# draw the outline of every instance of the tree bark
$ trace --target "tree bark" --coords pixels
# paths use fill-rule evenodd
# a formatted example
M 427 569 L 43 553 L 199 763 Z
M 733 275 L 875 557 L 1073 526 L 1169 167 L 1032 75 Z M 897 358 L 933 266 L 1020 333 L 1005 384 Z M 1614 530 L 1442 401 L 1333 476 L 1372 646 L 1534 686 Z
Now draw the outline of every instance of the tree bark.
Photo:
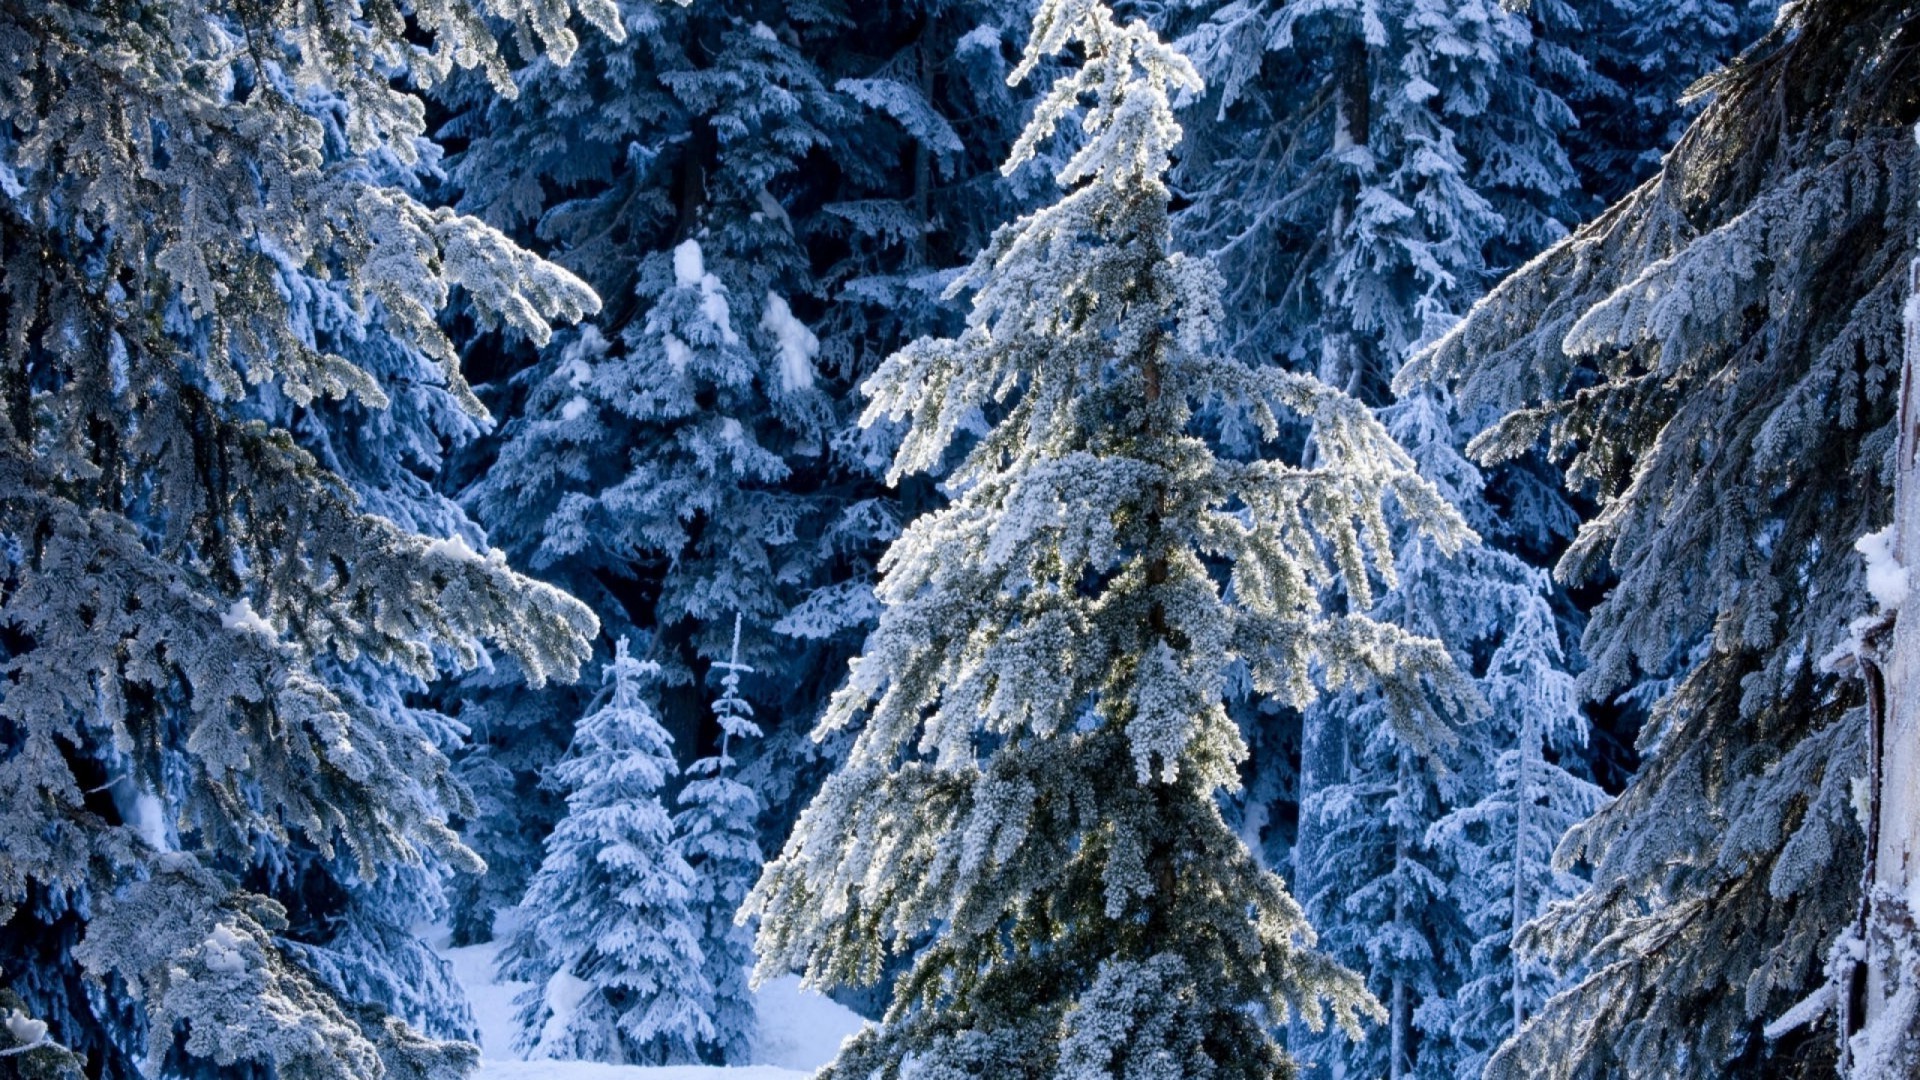
M 1863 649 L 1863 666 L 1869 698 L 1869 781 L 1873 795 L 1868 822 L 1869 862 L 1864 876 L 1863 919 L 1867 958 L 1859 1012 L 1852 1018 L 1864 1034 L 1843 1050 L 1843 1062 L 1857 1065 L 1861 1077 L 1890 1063 L 1887 1053 L 1896 1053 L 1910 1066 L 1920 1067 L 1920 1048 L 1913 1042 L 1920 1023 L 1915 1007 L 1916 950 L 1914 908 L 1916 878 L 1920 876 L 1920 616 L 1899 618 L 1897 612 L 1882 647 Z M 1892 554 L 1900 567 L 1911 567 L 1920 556 L 1920 409 L 1915 401 L 1920 342 L 1920 302 L 1909 304 L 1900 401 Z M 1910 291 L 1920 300 L 1920 259 L 1910 272 Z M 1905 571 L 1910 590 L 1915 580 L 1910 568 Z M 1852 999 L 1854 987 L 1839 988 Z

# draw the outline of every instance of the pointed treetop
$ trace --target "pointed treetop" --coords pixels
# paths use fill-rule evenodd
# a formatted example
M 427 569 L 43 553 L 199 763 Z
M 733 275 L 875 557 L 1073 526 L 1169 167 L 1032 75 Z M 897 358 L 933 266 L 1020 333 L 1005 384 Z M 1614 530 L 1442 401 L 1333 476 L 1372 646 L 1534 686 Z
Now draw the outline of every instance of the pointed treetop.
M 727 752 L 732 738 L 757 737 L 763 732 L 752 720 L 753 711 L 749 702 L 739 695 L 740 676 L 753 673 L 754 668 L 739 661 L 741 626 L 741 615 L 736 613 L 731 653 L 729 661 L 715 663 L 714 667 L 725 672 L 722 680 L 723 694 L 712 706 L 722 730 L 722 744 L 716 767 L 722 770 L 733 761 Z

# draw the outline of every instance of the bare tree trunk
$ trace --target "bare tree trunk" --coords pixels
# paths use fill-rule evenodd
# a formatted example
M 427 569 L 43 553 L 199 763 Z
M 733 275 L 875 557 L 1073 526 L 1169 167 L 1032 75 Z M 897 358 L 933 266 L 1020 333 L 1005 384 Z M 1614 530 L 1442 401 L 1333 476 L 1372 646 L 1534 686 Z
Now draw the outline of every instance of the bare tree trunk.
M 1913 605 L 1913 597 L 1900 597 L 1886 622 L 1864 634 L 1859 656 L 1869 698 L 1868 780 L 1872 794 L 1868 818 L 1868 856 L 1857 936 L 1864 938 L 1866 962 L 1840 990 L 1843 1029 L 1842 1064 L 1854 1077 L 1920 1075 L 1920 940 L 1915 923 L 1920 887 L 1920 616 L 1899 618 L 1899 599 Z M 1909 286 L 1917 301 L 1909 304 L 1899 414 L 1899 441 L 1891 554 L 1898 567 L 1907 567 L 1920 557 L 1920 405 L 1915 402 L 1916 361 L 1920 359 L 1920 260 L 1915 261 Z M 1900 570 L 1909 591 L 1914 583 L 1911 570 Z
M 1524 880 L 1526 865 L 1525 845 L 1533 799 L 1529 790 L 1532 759 L 1536 751 L 1537 738 L 1531 714 L 1523 721 L 1518 748 L 1517 773 L 1515 784 L 1515 834 L 1512 867 L 1512 903 L 1509 957 L 1511 968 L 1511 1000 L 1513 1020 L 1512 1031 L 1517 1033 L 1525 1021 L 1525 1006 L 1519 959 L 1513 943 L 1527 918 Z
M 1410 991 L 1403 973 L 1397 971 L 1392 979 L 1390 999 L 1390 1080 L 1403 1080 L 1408 1070 L 1408 1042 L 1411 1018 Z M 1406 886 L 1407 839 L 1404 831 L 1396 826 L 1394 845 L 1394 907 L 1393 922 L 1396 928 L 1402 926 L 1407 918 L 1407 903 Z M 1402 800 L 1406 799 L 1412 771 L 1406 752 L 1402 751 L 1398 757 L 1397 796 Z

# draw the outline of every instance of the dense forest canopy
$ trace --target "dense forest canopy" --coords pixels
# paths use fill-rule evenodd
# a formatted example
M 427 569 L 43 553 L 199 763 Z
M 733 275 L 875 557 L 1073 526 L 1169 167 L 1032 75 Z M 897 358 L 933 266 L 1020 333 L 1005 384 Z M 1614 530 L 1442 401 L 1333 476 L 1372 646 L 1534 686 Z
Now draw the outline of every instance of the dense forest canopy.
M 753 984 L 795 973 L 870 1019 L 822 1074 L 838 1077 L 1870 1077 L 1920 1075 L 1920 956 L 1906 856 L 1919 642 L 1897 623 L 1919 527 L 1907 390 L 1915 341 L 1920 7 L 1900 0 L 625 0 L 366 3 L 20 0 L 0 8 L 0 934 L 0 1077 L 469 1078 L 520 1056 L 622 1067 L 765 1065 L 776 1024 Z M 516 993 L 504 1039 L 475 994 Z

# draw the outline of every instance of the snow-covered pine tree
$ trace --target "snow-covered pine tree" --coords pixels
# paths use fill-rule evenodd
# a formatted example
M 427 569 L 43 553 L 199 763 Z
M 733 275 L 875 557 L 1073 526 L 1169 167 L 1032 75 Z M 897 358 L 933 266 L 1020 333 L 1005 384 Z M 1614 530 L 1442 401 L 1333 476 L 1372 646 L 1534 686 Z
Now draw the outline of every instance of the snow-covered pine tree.
M 630 657 L 624 636 L 602 678 L 611 684 L 606 702 L 580 720 L 568 757 L 552 769 L 551 782 L 566 791 L 567 812 L 546 840 L 544 859 L 521 903 L 519 928 L 499 957 L 500 976 L 531 983 L 517 1000 L 520 1029 L 515 1045 L 529 1057 L 656 1065 L 695 1062 L 716 1033 L 711 1019 L 712 991 L 704 974 L 700 930 L 690 906 L 695 892 L 694 873 L 678 852 L 660 792 L 677 772 L 670 739 L 641 695 L 641 679 L 657 674 L 657 665 Z
M 736 773 L 767 800 L 766 833 L 781 836 L 835 754 L 780 718 L 816 715 L 878 612 L 870 587 L 881 548 L 898 533 L 902 500 L 915 507 L 939 500 L 930 481 L 896 495 L 881 482 L 896 439 L 892 427 L 859 428 L 854 388 L 884 357 L 915 336 L 957 324 L 958 305 L 940 296 L 952 273 L 1016 207 L 996 168 L 1018 129 L 1021 106 L 1006 87 L 1005 44 L 1031 15 L 1024 0 L 914 0 L 854 6 L 701 0 L 686 11 L 636 2 L 622 7 L 631 45 L 609 50 L 588 39 L 579 62 L 564 68 L 536 61 L 518 73 L 520 99 L 499 103 L 475 82 L 445 132 L 470 141 L 451 166 L 466 208 L 540 243 L 612 299 L 598 339 L 562 338 L 540 358 L 505 355 L 484 336 L 471 342 L 494 381 L 481 390 L 507 419 L 502 441 L 486 440 L 457 464 L 474 510 L 511 555 L 593 601 L 615 631 L 629 624 L 647 634 L 667 676 L 665 720 L 686 747 L 718 742 L 693 682 L 726 653 L 725 617 L 747 611 L 743 658 L 763 674 L 743 689 L 770 730 Z M 581 701 L 566 688 L 531 694 L 486 675 L 461 688 L 459 715 L 491 738 L 485 777 L 497 806 L 513 798 L 528 819 L 518 831 L 488 825 L 474 840 L 497 869 L 460 899 L 461 926 L 482 933 L 501 892 L 529 872 L 555 807 L 527 798 L 538 770 L 561 754 Z M 690 238 L 726 298 L 737 349 L 696 355 L 696 370 L 678 377 L 665 365 L 665 341 L 646 326 L 677 287 L 672 252 Z M 603 498 L 648 498 L 647 477 L 619 486 L 641 468 L 677 490 L 602 528 Z M 795 357 L 813 366 L 814 390 L 791 393 L 788 375 L 805 375 Z M 713 437 L 731 419 L 748 454 Z M 547 531 L 587 518 L 585 535 Z M 578 388 L 572 382 L 586 366 L 605 371 Z M 673 512 L 712 505 L 684 523 Z M 593 407 L 566 420 L 576 398 Z
M 1168 95 L 1200 87 L 1192 66 L 1139 21 L 1122 26 L 1095 0 L 1048 0 L 1040 6 L 1017 78 L 1068 48 L 1080 53 L 1042 98 L 1008 165 L 1024 163 L 1061 120 L 1077 114 L 1087 139 L 1058 172 L 1067 195 L 1000 232 L 954 288 L 974 290 L 973 312 L 959 338 L 923 340 L 891 357 L 869 384 L 868 422 L 912 418 L 892 478 L 936 466 L 960 431 L 985 413 L 992 422 L 949 481 L 956 502 L 915 522 L 886 556 L 881 622 L 820 727 L 826 734 L 865 716 L 849 756 L 809 807 L 748 901 L 760 919 L 761 974 L 800 968 L 815 985 L 872 982 L 893 954 L 920 949 L 884 1020 L 849 1043 L 825 1076 L 893 1075 L 909 1060 L 922 1076 L 1276 1076 L 1290 1068 L 1273 1030 L 1296 1010 L 1319 1026 L 1327 1004 L 1344 1029 L 1378 1010 L 1357 979 L 1311 948 L 1312 935 L 1278 878 L 1258 866 L 1219 813 L 1217 794 L 1234 785 L 1245 746 L 1221 702 L 1228 667 L 1244 662 L 1260 692 L 1306 701 L 1317 673 L 1331 686 L 1380 675 L 1446 702 L 1467 691 L 1441 647 L 1362 616 L 1323 610 L 1319 588 L 1342 579 L 1367 608 L 1369 567 L 1393 580 L 1383 500 L 1450 549 L 1470 534 L 1363 405 L 1310 377 L 1239 363 L 1214 351 L 1222 281 L 1209 263 L 1172 253 L 1165 170 L 1180 135 Z M 1270 439 L 1279 437 L 1281 409 L 1311 424 L 1317 465 L 1223 459 L 1187 430 L 1195 403 L 1239 411 Z M 1204 559 L 1227 574 L 1226 595 Z
M 1718 71 L 1774 24 L 1780 0 L 1585 0 L 1577 47 L 1588 59 L 1596 79 L 1578 104 L 1581 125 L 1568 135 L 1568 144 L 1586 190 L 1609 206 L 1655 173 L 1666 153 L 1677 143 L 1701 104 L 1687 94 L 1699 80 Z
M 634 0 L 620 6 L 630 43 L 616 48 L 589 42 L 579 64 L 562 67 L 535 58 L 518 76 L 523 94 L 512 103 L 470 92 L 447 131 L 470 140 L 451 168 L 466 207 L 507 229 L 527 229 L 613 301 L 601 324 L 561 339 L 517 373 L 509 365 L 492 389 L 507 420 L 499 442 L 482 444 L 463 498 L 513 558 L 588 598 L 616 632 L 640 633 L 663 670 L 666 720 L 684 746 L 706 746 L 715 739 L 693 681 L 729 644 L 714 626 L 738 610 L 749 620 L 744 656 L 773 677 L 754 684 L 766 715 L 782 715 L 790 695 L 812 708 L 848 647 L 794 648 L 769 630 L 894 526 L 894 515 L 835 482 L 837 405 L 804 314 L 820 299 L 802 232 L 785 207 L 831 171 L 800 168 L 831 150 L 854 105 L 826 85 L 802 39 L 842 33 L 829 14 L 806 4 L 779 10 L 744 0 L 704 0 L 685 9 Z M 516 786 L 558 754 L 581 703 L 564 692 L 536 695 L 476 681 L 462 695 L 466 708 L 494 722 L 495 760 L 518 776 Z M 525 859 L 524 834 L 500 832 L 502 863 Z M 535 833 L 551 807 L 528 806 Z M 495 898 L 476 892 L 462 901 L 486 905 Z M 489 917 L 463 915 L 478 930 Z
M 696 882 L 690 906 L 699 933 L 705 974 L 713 995 L 711 1014 L 714 1031 L 705 1056 L 717 1065 L 745 1063 L 757 1023 L 748 977 L 752 964 L 752 929 L 735 920 L 763 866 L 756 825 L 762 806 L 758 794 L 726 772 L 736 764 L 730 754 L 734 741 L 758 737 L 762 730 L 753 722 L 751 705 L 740 693 L 741 676 L 754 670 L 738 660 L 739 619 L 736 615 L 735 639 L 729 660 L 717 664 L 724 693 L 712 705 L 722 732 L 718 754 L 695 761 L 686 771 L 690 777 L 678 797 L 683 808 L 674 820 L 675 849 L 692 868 Z
M 1578 84 L 1585 61 L 1553 41 L 1536 36 L 1527 14 L 1476 0 L 1338 0 L 1314 5 L 1240 0 L 1194 4 L 1206 16 L 1185 35 L 1212 87 L 1193 101 L 1211 117 L 1177 174 L 1190 205 L 1177 218 L 1184 239 L 1213 253 L 1230 280 L 1225 336 L 1239 350 L 1295 370 L 1312 371 L 1378 407 L 1388 403 L 1387 384 L 1414 347 L 1438 334 L 1471 305 L 1501 267 L 1522 260 L 1559 235 L 1576 207 L 1574 174 L 1560 143 L 1573 117 L 1550 85 Z M 1324 703 L 1301 718 L 1261 713 L 1242 717 L 1257 750 L 1251 787 L 1268 824 L 1264 849 L 1291 864 L 1300 894 L 1336 896 L 1311 879 L 1320 870 L 1373 874 L 1382 868 L 1315 857 L 1320 814 L 1302 813 L 1289 837 L 1285 807 L 1313 802 L 1320 787 L 1347 783 L 1343 767 L 1373 734 L 1393 738 L 1393 728 L 1349 729 L 1345 706 Z M 1512 518 L 1492 515 L 1476 475 L 1461 507 L 1491 541 L 1540 558 L 1570 537 L 1575 516 L 1555 490 L 1523 467 L 1493 478 Z M 1455 656 L 1464 657 L 1492 628 L 1458 623 L 1415 602 L 1398 612 L 1448 628 Z M 1423 822 L 1404 821 L 1404 841 L 1371 848 L 1376 854 L 1417 849 L 1427 825 L 1445 809 L 1427 792 Z M 1342 915 L 1337 904 L 1313 914 L 1350 925 L 1348 962 L 1355 963 L 1375 915 Z M 1403 787 L 1390 752 L 1372 762 L 1388 772 L 1353 781 L 1377 792 Z M 1384 1050 L 1322 1041 L 1327 1054 L 1366 1054 L 1386 1072 Z M 1565 22 L 1572 17 L 1557 0 L 1544 0 L 1542 15 Z M 1409 1005 L 1390 1029 L 1408 1032 Z M 1445 423 L 1433 452 L 1448 451 Z M 1436 560 L 1437 575 L 1459 571 Z
M 1374 405 L 1385 404 L 1387 383 L 1414 345 L 1435 335 L 1479 296 L 1503 263 L 1525 257 L 1563 234 L 1576 179 L 1560 143 L 1574 120 L 1566 104 L 1539 83 L 1533 63 L 1536 43 L 1526 15 L 1483 0 L 1338 0 L 1309 4 L 1249 0 L 1194 4 L 1206 16 L 1181 37 L 1211 87 L 1193 105 L 1211 114 L 1177 174 L 1189 207 L 1178 216 L 1182 239 L 1211 253 L 1229 278 L 1227 340 L 1296 370 L 1312 370 Z
M 1593 864 L 1592 887 L 1553 907 L 1522 939 L 1588 974 L 1546 1004 L 1488 1066 L 1491 1077 L 1721 1076 L 1764 1067 L 1782 1076 L 1831 1074 L 1833 1040 L 1801 1032 L 1768 1046 L 1760 1028 L 1819 986 L 1826 950 L 1855 916 L 1862 839 L 1847 801 L 1866 740 L 1856 689 L 1817 669 L 1866 597 L 1852 542 L 1885 521 L 1906 270 L 1916 223 L 1912 126 L 1920 108 L 1898 39 L 1920 14 L 1913 4 L 1812 0 L 1787 8 L 1780 28 L 1708 87 L 1713 98 L 1651 182 L 1502 285 L 1404 377 L 1448 376 L 1468 404 L 1509 414 L 1475 445 L 1487 457 L 1527 451 L 1546 432 L 1566 463 L 1568 484 L 1594 492 L 1602 506 L 1557 569 L 1563 580 L 1615 583 L 1595 610 L 1583 642 L 1582 694 L 1603 701 L 1650 680 L 1670 680 L 1639 740 L 1644 768 L 1624 794 L 1573 832 L 1561 856 Z
M 479 869 L 445 824 L 464 804 L 427 717 L 396 708 L 400 691 L 498 652 L 533 683 L 576 672 L 595 621 L 577 602 L 519 576 L 466 541 L 375 497 L 371 477 L 329 456 L 309 419 L 323 412 L 379 430 L 384 409 L 412 436 L 410 378 L 425 378 L 435 404 L 483 417 L 434 318 L 457 287 L 476 316 L 539 340 L 598 305 L 589 288 L 469 217 L 429 208 L 393 177 L 421 162 L 422 107 L 414 92 L 462 65 L 488 68 L 499 91 L 512 92 L 479 9 L 457 1 L 415 10 L 407 26 L 332 8 L 153 3 L 107 15 L 36 1 L 0 13 L 0 116 L 0 259 L 7 297 L 0 398 L 0 824 L 0 964 L 27 1007 L 102 1075 L 268 1073 L 317 1077 L 454 1076 L 472 1061 L 473 1048 L 426 1040 L 387 1008 L 393 995 L 304 966 L 327 910 L 284 875 L 291 865 L 328 866 L 307 881 L 369 884 L 427 862 Z M 557 24 L 569 4 L 487 6 L 526 45 L 566 54 L 577 39 Z M 326 307 L 341 335 L 314 327 Z M 326 297 L 300 292 L 324 278 Z
M 1586 722 L 1575 706 L 1542 576 L 1513 555 L 1476 546 L 1451 555 L 1419 535 L 1396 536 L 1398 584 L 1383 594 L 1370 615 L 1444 643 L 1461 670 L 1484 672 L 1474 682 L 1491 711 L 1446 715 L 1424 702 L 1362 689 L 1319 701 L 1306 710 L 1307 727 L 1339 739 L 1322 750 L 1301 805 L 1300 843 L 1291 856 L 1305 910 L 1330 954 L 1367 975 L 1370 989 L 1388 1005 L 1388 1023 L 1358 1044 L 1297 1031 L 1289 1047 L 1302 1058 L 1356 1075 L 1464 1076 L 1471 1046 L 1499 1042 L 1511 1017 L 1463 1010 L 1462 994 L 1502 962 L 1485 953 L 1488 859 L 1459 847 L 1460 842 L 1498 851 L 1500 840 L 1479 827 L 1462 839 L 1465 808 L 1499 796 L 1501 762 L 1520 750 L 1524 723 L 1550 724 L 1559 746 L 1579 748 Z M 1456 451 L 1452 404 L 1434 387 L 1421 387 L 1381 413 L 1389 431 L 1449 504 L 1465 509 L 1470 524 L 1491 529 L 1495 518 L 1480 471 Z M 1528 825 L 1530 842 L 1550 851 L 1570 821 L 1546 812 Z M 1499 808 L 1488 802 L 1480 819 L 1496 816 Z M 1537 900 L 1539 884 L 1529 877 L 1525 886 Z
M 1566 671 L 1558 623 L 1546 599 L 1544 574 L 1519 565 L 1506 598 L 1519 608 L 1502 619 L 1500 640 L 1479 683 L 1490 709 L 1463 742 L 1481 752 L 1495 751 L 1493 760 L 1468 762 L 1467 799 L 1430 828 L 1426 843 L 1444 857 L 1449 896 L 1474 939 L 1459 970 L 1459 985 L 1445 998 L 1423 1006 L 1417 1023 L 1443 1050 L 1440 1060 L 1452 1067 L 1431 1074 L 1478 1080 L 1491 1053 L 1566 982 L 1538 957 L 1515 952 L 1511 946 L 1521 927 L 1552 902 L 1576 895 L 1586 882 L 1553 862 L 1554 851 L 1568 831 L 1603 805 L 1607 797 L 1597 786 L 1568 770 L 1563 763 L 1578 760 L 1589 733 L 1572 677 Z

